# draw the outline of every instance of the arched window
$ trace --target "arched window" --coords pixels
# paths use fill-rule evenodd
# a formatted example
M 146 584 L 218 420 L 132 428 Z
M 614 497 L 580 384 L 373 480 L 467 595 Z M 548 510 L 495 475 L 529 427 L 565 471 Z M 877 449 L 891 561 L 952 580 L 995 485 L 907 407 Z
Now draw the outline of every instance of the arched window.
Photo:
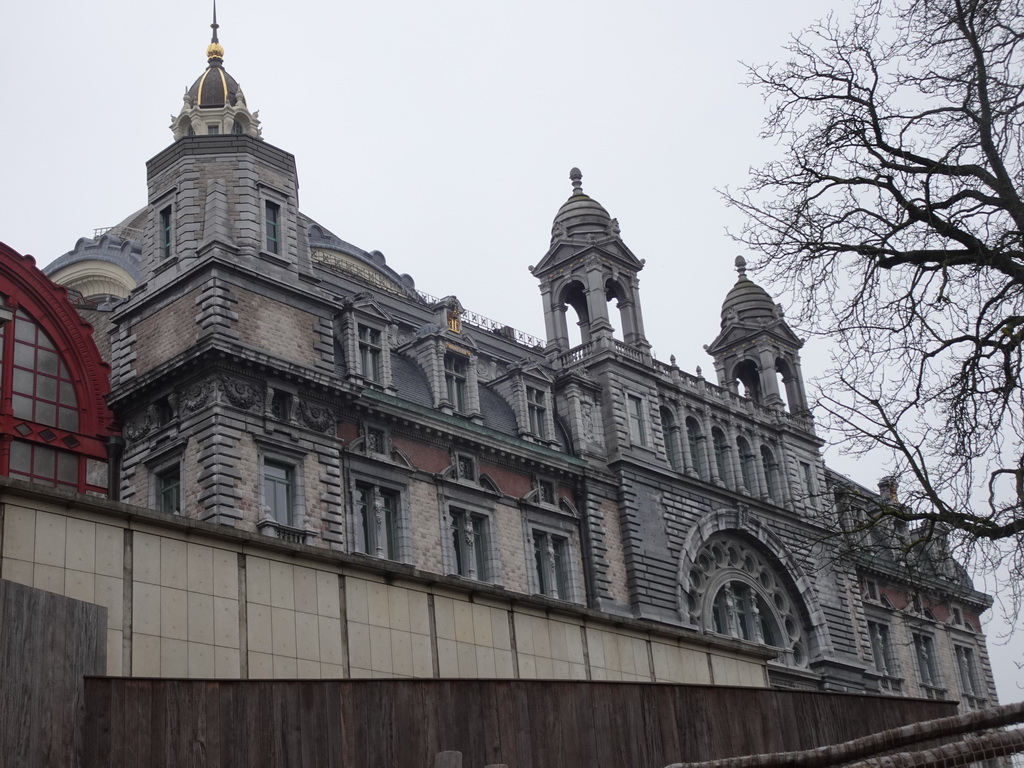
M 790 666 L 807 666 L 807 653 L 801 613 L 791 594 L 792 582 L 782 571 L 778 570 L 760 550 L 740 535 L 717 533 L 710 538 L 699 551 L 690 567 L 683 593 L 683 610 L 688 612 L 692 623 L 705 631 L 783 649 L 778 661 Z
M 761 446 L 761 457 L 763 472 L 767 488 L 766 493 L 770 500 L 777 504 L 782 503 L 779 470 L 773 453 L 770 448 L 766 446 Z
M 712 437 L 714 453 L 717 471 L 719 479 L 723 484 L 732 487 L 733 481 L 730 463 L 729 449 L 724 432 L 720 429 L 716 427 L 712 429 Z
M 690 455 L 693 466 L 693 471 L 696 476 L 703 480 L 707 480 L 707 468 L 705 450 L 705 440 L 698 422 L 695 418 L 690 417 L 685 419 L 685 426 Z
M 743 360 L 735 366 L 733 373 L 733 380 L 737 381 L 741 384 L 743 389 L 742 394 L 756 402 L 762 402 L 762 392 L 760 376 L 760 372 L 756 363 L 752 360 Z
M 0 296 L 13 315 L 0 331 L 0 420 L 6 440 L 0 441 L 0 474 L 28 482 L 105 495 L 107 491 L 107 440 L 113 418 L 103 399 L 107 391 L 107 366 L 102 363 L 89 328 L 67 300 L 65 290 L 54 285 L 27 258 L 0 244 Z
M 754 455 L 747 440 L 742 437 L 737 437 L 737 448 L 742 476 L 742 481 L 744 488 L 749 495 L 756 496 L 758 491 L 758 487 L 754 462 Z
M 566 326 L 565 332 L 569 341 L 569 346 L 573 347 L 590 342 L 590 332 L 589 328 L 590 318 L 585 288 L 579 281 L 574 281 L 566 286 L 562 292 L 562 303 L 572 308 L 576 316 L 575 327 Z
M 753 590 L 749 584 L 739 580 L 726 583 L 720 588 L 713 601 L 713 626 L 716 633 L 777 647 L 781 639 L 781 633 L 769 607 L 763 596 Z
M 798 413 L 806 410 L 807 406 L 802 393 L 800 383 L 789 361 L 779 356 L 775 364 L 780 381 L 780 393 L 784 398 L 787 410 L 792 413 Z
M 674 417 L 670 409 L 664 406 L 660 408 L 661 420 L 666 452 L 669 462 L 673 468 L 679 470 L 679 450 L 677 430 Z

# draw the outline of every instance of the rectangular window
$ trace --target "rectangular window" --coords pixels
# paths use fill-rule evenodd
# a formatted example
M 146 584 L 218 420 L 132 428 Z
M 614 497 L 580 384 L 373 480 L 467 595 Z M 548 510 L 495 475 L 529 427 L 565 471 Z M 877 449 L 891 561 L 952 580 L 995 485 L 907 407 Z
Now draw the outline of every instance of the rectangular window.
M 530 432 L 539 438 L 543 439 L 546 438 L 546 401 L 545 394 L 542 390 L 530 387 L 527 387 L 527 397 L 529 424 Z
M 177 464 L 160 472 L 156 476 L 156 506 L 159 511 L 170 514 L 181 514 L 181 507 L 180 491 L 181 487 L 180 468 Z
M 269 508 L 271 516 L 279 523 L 286 525 L 293 525 L 293 467 L 265 459 L 263 477 L 265 506 Z
M 467 408 L 467 384 L 468 366 L 466 358 L 449 354 L 444 357 L 445 369 L 445 378 L 447 390 L 447 399 L 454 409 L 459 412 L 465 412 Z
M 450 510 L 451 526 L 455 572 L 459 575 L 484 581 L 489 578 L 487 557 L 488 543 L 488 521 L 485 516 L 469 512 L 465 510 L 454 508 Z
M 865 579 L 864 584 L 864 596 L 871 601 L 878 601 L 878 596 L 877 585 L 875 581 L 871 579 Z
M 207 135 L 219 135 L 220 131 L 219 130 L 219 125 L 215 124 L 207 124 Z
M 537 589 L 540 594 L 563 600 L 571 599 L 569 584 L 569 551 L 567 539 L 536 529 L 532 531 L 537 584 Z
M 392 490 L 365 483 L 356 483 L 356 521 L 362 534 L 362 539 L 359 543 L 360 551 L 373 556 L 393 560 L 398 560 L 398 493 Z
M 882 677 L 880 684 L 883 690 L 895 693 L 900 692 L 900 681 L 894 678 L 898 678 L 898 668 L 889 626 L 879 622 L 868 621 L 867 625 L 876 669 Z
M 172 248 L 172 208 L 169 206 L 160 211 L 160 219 L 159 238 L 161 259 L 166 259 L 171 256 Z
M 813 474 L 811 464 L 804 462 L 800 462 L 801 471 L 806 495 L 809 503 L 811 501 L 814 495 Z
M 378 383 L 382 382 L 382 336 L 380 330 L 359 324 L 358 328 L 361 371 L 364 378 L 370 381 Z
M 929 698 L 942 698 L 946 692 L 941 689 L 942 684 L 936 656 L 934 638 L 928 635 L 914 633 L 912 638 L 920 682 L 925 690 L 925 695 Z
M 273 254 L 280 254 L 280 206 L 273 202 L 267 201 L 265 204 L 265 220 L 266 250 Z
M 643 400 L 635 396 L 631 395 L 627 397 L 627 413 L 628 417 L 630 438 L 633 444 L 638 445 L 647 445 L 644 415 L 644 407 Z
M 974 649 L 964 646 L 954 645 L 954 651 L 962 693 L 971 708 L 977 708 L 984 705 L 984 693 L 979 680 L 975 660 Z

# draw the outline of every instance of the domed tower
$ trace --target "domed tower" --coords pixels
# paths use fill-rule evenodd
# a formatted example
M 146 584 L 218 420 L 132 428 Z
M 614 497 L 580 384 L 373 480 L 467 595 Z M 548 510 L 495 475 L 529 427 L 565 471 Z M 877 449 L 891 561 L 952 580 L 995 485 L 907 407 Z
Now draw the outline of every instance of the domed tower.
M 211 42 L 207 48 L 208 67 L 185 93 L 183 106 L 178 116 L 172 119 L 171 127 L 175 141 L 188 136 L 230 134 L 251 136 L 260 139 L 261 131 L 257 113 L 250 112 L 239 84 L 223 67 L 224 49 L 218 40 L 216 14 L 216 6 L 214 5 Z
M 566 311 L 570 306 L 576 314 L 582 344 L 612 338 L 616 329 L 607 305 L 616 299 L 622 341 L 646 354 L 651 346 L 645 338 L 639 297 L 637 273 L 643 268 L 643 261 L 637 258 L 622 241 L 618 224 L 601 204 L 583 192 L 581 171 L 574 167 L 570 172 L 573 192 L 557 213 L 553 223 L 550 249 L 538 265 L 530 269 L 541 283 L 549 353 L 564 352 L 570 348 Z
M 807 403 L 800 367 L 799 351 L 804 342 L 796 336 L 783 319 L 782 309 L 765 290 L 747 277 L 745 259 L 739 255 L 734 263 L 739 277 L 723 302 L 721 314 L 721 333 L 705 350 L 714 357 L 719 385 L 736 390 L 742 385 L 745 396 L 769 406 L 780 407 L 787 405 L 791 413 L 807 412 Z

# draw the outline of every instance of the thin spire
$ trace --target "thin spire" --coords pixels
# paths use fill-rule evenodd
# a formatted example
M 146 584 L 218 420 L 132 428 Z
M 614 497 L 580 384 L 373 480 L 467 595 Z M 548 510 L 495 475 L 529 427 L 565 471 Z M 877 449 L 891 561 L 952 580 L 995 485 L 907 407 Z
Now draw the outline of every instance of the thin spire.
M 217 23 L 216 8 L 216 0 L 213 0 L 213 21 L 211 25 L 212 33 L 212 38 L 207 50 L 207 57 L 211 65 L 216 65 L 223 60 L 224 54 L 224 50 L 219 42 L 218 35 L 219 24 Z

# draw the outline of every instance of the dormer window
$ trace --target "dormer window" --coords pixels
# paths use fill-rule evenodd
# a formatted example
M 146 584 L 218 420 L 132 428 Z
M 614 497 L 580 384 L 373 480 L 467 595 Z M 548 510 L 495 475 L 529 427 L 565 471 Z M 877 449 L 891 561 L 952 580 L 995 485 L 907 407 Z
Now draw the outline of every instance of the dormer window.
M 468 369 L 467 360 L 460 356 L 450 353 L 445 355 L 444 362 L 446 388 L 448 401 L 455 410 L 463 413 L 467 411 L 467 387 Z
M 361 371 L 364 378 L 375 383 L 382 383 L 383 378 L 382 363 L 383 348 L 381 330 L 363 325 L 359 325 L 358 328 Z
M 207 135 L 219 135 L 220 131 L 219 129 L 219 125 L 215 124 L 207 124 Z
M 547 436 L 546 419 L 547 410 L 546 401 L 546 393 L 539 389 L 527 386 L 527 402 L 529 425 L 530 432 L 540 439 L 545 439 Z

